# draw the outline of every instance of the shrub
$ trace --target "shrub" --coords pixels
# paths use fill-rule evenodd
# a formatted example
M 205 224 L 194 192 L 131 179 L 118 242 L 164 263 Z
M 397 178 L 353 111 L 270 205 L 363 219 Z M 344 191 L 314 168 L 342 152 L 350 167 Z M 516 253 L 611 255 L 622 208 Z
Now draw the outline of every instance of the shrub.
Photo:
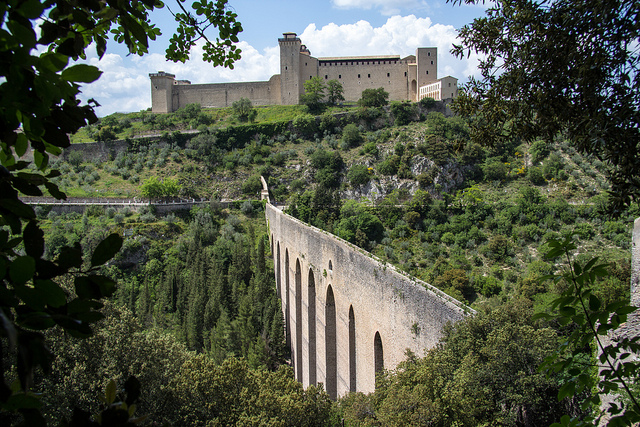
M 391 102 L 391 112 L 394 117 L 394 121 L 395 125 L 400 126 L 408 124 L 411 122 L 411 116 L 414 114 L 411 102 Z
M 389 93 L 384 90 L 385 89 L 381 87 L 376 89 L 365 89 L 362 93 L 361 98 L 358 102 L 359 105 L 363 107 L 380 107 L 384 106 L 388 104 Z
M 356 147 L 361 143 L 363 139 L 361 134 L 358 128 L 355 124 L 348 124 L 343 128 L 342 138 L 348 147 Z
M 397 173 L 400 161 L 400 158 L 397 156 L 392 156 L 385 159 L 378 164 L 377 169 L 380 174 L 385 175 L 393 175 Z
M 317 130 L 317 126 L 315 117 L 310 114 L 302 114 L 295 117 L 292 123 L 293 127 L 298 131 L 298 133 L 305 137 L 311 137 Z
M 251 202 L 251 201 L 246 200 L 248 201 L 244 201 L 241 206 L 241 211 L 246 215 L 251 215 L 253 212 L 253 206 Z
M 433 108 L 436 104 L 436 100 L 430 97 L 425 97 L 420 100 L 419 103 L 423 108 L 428 109 Z
M 532 143 L 529 149 L 529 153 L 531 156 L 531 161 L 533 165 L 535 165 L 542 161 L 549 153 L 549 149 L 548 145 L 545 141 L 539 140 Z
M 351 184 L 355 187 L 359 187 L 360 186 L 365 185 L 369 182 L 370 178 L 370 172 L 366 165 L 357 164 L 352 166 L 347 174 L 347 178 Z
M 540 168 L 536 166 L 532 166 L 534 167 L 530 167 L 527 171 L 527 177 L 532 184 L 537 185 L 542 185 L 546 183 L 546 181 Z
M 259 192 L 262 188 L 262 184 L 259 175 L 253 175 L 246 180 L 242 185 L 241 189 L 244 194 L 253 195 Z
M 375 142 L 374 141 L 370 141 L 365 144 L 361 151 L 361 155 L 369 154 L 370 155 L 374 157 L 378 157 L 379 151 Z
M 482 167 L 484 175 L 486 180 L 491 181 L 500 181 L 505 179 L 507 174 L 507 168 L 505 164 L 501 161 L 495 158 L 488 161 Z

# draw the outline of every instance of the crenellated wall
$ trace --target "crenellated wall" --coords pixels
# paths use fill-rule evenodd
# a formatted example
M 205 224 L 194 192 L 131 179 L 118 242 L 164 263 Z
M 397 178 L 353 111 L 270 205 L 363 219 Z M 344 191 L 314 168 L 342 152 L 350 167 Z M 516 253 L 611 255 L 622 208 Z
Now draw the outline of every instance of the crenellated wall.
M 265 209 L 274 257 L 277 289 L 282 302 L 287 340 L 291 347 L 295 376 L 305 386 L 322 382 L 332 398 L 344 395 L 350 391 L 371 392 L 375 389 L 375 374 L 378 369 L 392 369 L 406 358 L 407 349 L 420 356 L 437 344 L 444 324 L 461 320 L 474 311 L 428 284 L 406 275 L 368 253 L 329 233 L 305 224 L 268 203 Z

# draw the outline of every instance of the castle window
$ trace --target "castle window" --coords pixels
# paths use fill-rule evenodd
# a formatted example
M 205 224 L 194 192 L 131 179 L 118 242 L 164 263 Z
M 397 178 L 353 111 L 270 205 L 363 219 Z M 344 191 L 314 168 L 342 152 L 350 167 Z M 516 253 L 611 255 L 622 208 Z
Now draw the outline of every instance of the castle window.
M 305 66 L 307 66 L 307 63 L 305 61 Z
M 387 73 L 387 77 L 390 77 L 390 73 Z
M 371 78 L 371 74 L 368 74 L 368 78 Z
M 434 63 L 432 59 L 431 61 L 431 65 L 435 64 Z
M 325 77 L 325 80 L 328 79 L 328 75 L 323 76 Z
M 451 83 L 447 84 L 450 86 L 448 87 L 451 87 Z
M 430 56 L 430 52 L 428 52 L 428 56 Z
M 426 70 L 426 74 L 429 74 L 429 72 L 430 71 Z
M 312 76 L 310 76 L 309 79 L 312 79 Z
M 404 72 L 404 76 L 406 77 L 407 76 L 407 72 Z
M 340 78 L 338 79 L 341 79 L 341 75 L 337 76 Z
M 286 67 L 285 65 L 285 72 L 288 68 L 287 65 Z
M 358 79 L 362 78 L 361 77 L 360 73 L 359 75 L 358 73 Z

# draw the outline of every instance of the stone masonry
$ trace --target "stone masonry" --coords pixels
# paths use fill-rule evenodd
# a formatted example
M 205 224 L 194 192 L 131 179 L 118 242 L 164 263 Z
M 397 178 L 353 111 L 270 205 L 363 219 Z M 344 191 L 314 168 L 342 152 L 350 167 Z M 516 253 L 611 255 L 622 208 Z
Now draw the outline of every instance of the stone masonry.
M 442 329 L 448 322 L 456 322 L 473 313 L 473 310 L 428 284 L 406 275 L 361 249 L 331 234 L 300 222 L 267 202 L 265 210 L 274 262 L 277 290 L 282 302 L 287 340 L 291 350 L 295 376 L 305 387 L 322 382 L 329 395 L 334 399 L 351 391 L 372 392 L 375 388 L 375 374 L 382 369 L 392 369 L 405 359 L 407 349 L 421 357 L 439 342 Z

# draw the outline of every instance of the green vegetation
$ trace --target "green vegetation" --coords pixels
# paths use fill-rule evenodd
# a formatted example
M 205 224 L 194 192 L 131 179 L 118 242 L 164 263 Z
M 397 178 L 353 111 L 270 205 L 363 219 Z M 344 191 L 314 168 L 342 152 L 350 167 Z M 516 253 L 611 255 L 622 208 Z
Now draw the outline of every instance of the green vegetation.
M 360 106 L 365 107 L 380 107 L 384 106 L 388 104 L 389 93 L 382 88 L 375 89 L 367 89 L 363 90 L 361 98 L 358 102 Z
M 381 89 L 364 90 L 359 107 L 327 108 L 323 80 L 308 83 L 309 106 L 205 109 L 194 103 L 172 114 L 116 114 L 97 121 L 90 107 L 77 104 L 78 84 L 95 80 L 100 74 L 96 67 L 69 64 L 93 41 L 103 56 L 110 24 L 133 53 L 143 54 L 158 32 L 148 21 L 147 6 L 103 4 L 71 14 L 56 10 L 41 25 L 41 42 L 52 41 L 40 56 L 28 56 L 37 47 L 33 21 L 46 11 L 38 2 L 8 4 L 9 12 L 3 15 L 9 68 L 1 90 L 2 149 L 0 261 L 3 367 L 0 419 L 7 424 L 43 425 L 64 418 L 86 424 L 93 412 L 108 426 L 113 414 L 129 419 L 134 402 L 156 422 L 180 425 L 337 425 L 342 417 L 346 425 L 499 425 L 590 424 L 601 415 L 597 405 L 603 393 L 628 391 L 627 413 L 611 422 L 613 426 L 639 420 L 634 388 L 624 378 L 637 376 L 638 363 L 621 357 L 629 350 L 639 351 L 638 343 L 622 340 L 607 348 L 594 339 L 625 321 L 629 288 L 629 224 L 640 212 L 637 203 L 638 124 L 636 119 L 637 51 L 626 47 L 639 36 L 633 6 L 607 2 L 534 4 L 515 0 L 498 2 L 489 17 L 463 29 L 459 54 L 474 48 L 488 55 L 482 81 L 473 81 L 457 102 L 459 118 L 432 112 L 433 100 L 388 105 L 388 94 Z M 259 192 L 260 176 L 267 178 L 275 200 L 286 202 L 291 215 L 334 233 L 473 306 L 478 314 L 444 330 L 441 342 L 422 359 L 411 354 L 395 371 L 381 374 L 375 394 L 354 393 L 333 404 L 319 386 L 304 390 L 292 377 L 282 317 L 260 203 L 245 200 L 226 210 L 215 200 Z M 159 217 L 152 207 L 136 212 L 91 206 L 82 214 L 58 214 L 23 204 L 17 196 L 41 196 L 41 186 L 52 196 L 79 195 L 210 198 L 210 205 Z M 240 27 L 223 2 L 196 4 L 205 18 L 223 26 L 220 44 L 205 44 L 206 56 L 218 64 L 231 65 L 239 52 L 233 45 Z M 188 14 L 177 14 L 180 35 L 173 38 L 170 56 L 181 61 L 203 28 Z M 74 138 L 102 140 L 108 154 L 97 156 L 78 148 L 50 162 L 61 171 L 45 175 L 50 155 L 57 155 L 69 142 L 67 135 L 86 125 Z M 596 373 L 596 350 L 623 361 Z M 15 161 L 30 145 L 35 149 L 33 165 Z M 339 87 L 330 84 L 329 103 L 339 102 Z M 161 135 L 155 140 L 132 138 L 149 133 Z M 599 264 L 588 253 L 596 253 L 608 267 Z M 522 92 L 523 83 L 541 90 Z M 105 389 L 105 406 L 96 402 Z M 606 216 L 611 205 L 619 216 Z M 123 148 L 110 142 L 125 138 Z M 507 67 L 495 75 L 494 64 Z
M 298 113 L 287 126 L 272 127 L 273 135 L 242 133 L 234 127 L 202 132 L 187 141 L 170 136 L 156 144 L 132 143 L 110 161 L 88 162 L 77 153 L 55 163 L 72 189 L 78 187 L 71 183 L 97 174 L 97 179 L 84 187 L 106 185 L 107 178 L 125 181 L 133 194 L 142 194 L 143 183 L 178 182 L 181 195 L 240 198 L 241 194 L 256 195 L 261 186 L 259 176 L 265 176 L 276 200 L 287 200 L 290 214 L 332 232 L 473 306 L 480 314 L 471 322 L 461 322 L 426 359 L 412 358 L 396 372 L 388 372 L 379 391 L 370 396 L 352 395 L 330 407 L 349 423 L 371 425 L 382 422 L 411 423 L 423 415 L 401 410 L 392 402 L 413 401 L 440 425 L 464 415 L 460 423 L 493 423 L 548 422 L 568 411 L 581 418 L 589 412 L 578 407 L 584 395 L 548 406 L 565 382 L 559 375 L 547 377 L 532 368 L 521 376 L 519 388 L 505 389 L 497 379 L 481 397 L 470 393 L 474 388 L 461 385 L 487 381 L 478 372 L 502 372 L 503 378 L 511 378 L 525 366 L 534 366 L 553 353 L 552 342 L 567 333 L 554 322 L 531 321 L 530 314 L 542 310 L 565 289 L 555 284 L 540 284 L 539 278 L 554 271 L 542 258 L 548 237 L 576 236 L 583 252 L 599 249 L 604 259 L 614 262 L 615 272 L 595 294 L 628 297 L 629 265 L 629 218 L 638 213 L 632 209 L 620 220 L 605 217 L 607 184 L 600 174 L 601 165 L 579 154 L 566 141 L 553 145 L 511 143 L 487 149 L 468 139 L 469 129 L 466 120 L 425 111 L 417 104 L 410 124 L 398 126 L 391 109 L 352 110 L 337 117 L 328 112 L 319 117 Z M 51 214 L 45 222 L 48 256 L 55 257 L 66 243 L 98 241 L 107 230 L 129 230 L 122 249 L 111 272 L 120 284 L 112 307 L 129 312 L 143 328 L 168 337 L 192 356 L 203 355 L 216 367 L 243 356 L 248 370 L 278 370 L 287 358 L 276 299 L 257 295 L 274 291 L 272 267 L 265 261 L 266 270 L 255 271 L 257 253 L 266 249 L 259 205 L 245 202 L 240 212 L 221 212 L 216 206 L 161 219 L 149 211 L 139 215 L 98 209 L 73 219 Z M 495 357 L 448 372 L 435 362 L 456 347 L 456 333 L 488 352 L 493 344 L 501 349 L 497 336 L 519 336 L 521 347 L 530 349 L 526 358 L 504 365 Z M 452 392 L 445 403 L 423 393 L 423 378 L 433 378 Z M 175 405 L 192 409 L 163 408 L 162 419 L 175 420 L 197 410 L 178 397 Z M 473 334 L 475 321 L 493 324 L 483 339 Z M 510 303 L 529 313 L 516 323 L 508 316 Z M 367 185 L 361 200 L 343 200 L 343 194 Z M 465 354 L 463 350 L 441 363 L 459 366 Z M 531 186 L 531 169 L 539 169 L 541 178 L 535 186 Z M 119 171 L 133 170 L 139 180 L 125 179 Z M 460 407 L 475 407 L 478 412 L 462 415 Z M 491 406 L 492 399 L 504 400 L 508 405 Z M 266 129 L 259 122 L 242 129 Z M 281 350 L 271 351 L 279 335 Z M 178 371 L 171 384 L 183 382 Z M 397 189 L 391 180 L 412 191 Z M 102 376 L 126 378 L 127 373 Z M 226 180 L 216 188 L 218 176 Z M 97 382 L 94 394 L 105 384 Z M 51 404 L 62 409 L 67 403 Z
M 232 103 L 232 108 L 236 116 L 240 122 L 254 122 L 257 116 L 257 110 L 254 109 L 251 101 L 247 98 L 242 98 L 239 100 Z

